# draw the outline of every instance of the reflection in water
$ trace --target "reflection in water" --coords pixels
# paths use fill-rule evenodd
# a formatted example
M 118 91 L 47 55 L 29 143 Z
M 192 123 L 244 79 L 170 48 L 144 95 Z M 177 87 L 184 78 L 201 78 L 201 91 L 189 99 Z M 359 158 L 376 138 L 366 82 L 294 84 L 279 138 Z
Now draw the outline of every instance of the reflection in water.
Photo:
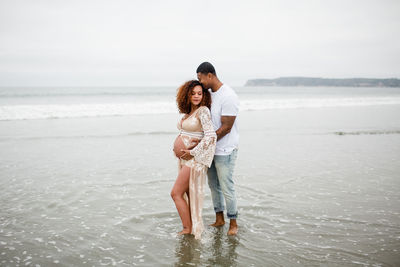
M 239 238 L 236 236 L 234 237 L 226 235 L 226 231 L 221 226 L 214 234 L 213 241 L 210 247 L 212 255 L 207 261 L 211 266 L 237 266 L 237 260 L 236 262 L 237 257 L 236 248 L 239 243 Z
M 205 266 L 203 265 L 212 266 L 237 266 L 237 257 L 236 248 L 239 243 L 239 237 L 228 237 L 224 228 L 220 228 L 211 234 L 212 238 L 208 239 L 204 242 L 196 240 L 192 235 L 183 235 L 177 244 L 176 251 L 176 255 L 177 261 L 174 266 Z
M 200 262 L 201 248 L 202 246 L 199 240 L 194 239 L 194 236 L 190 235 L 183 235 L 177 244 L 176 253 L 177 263 L 176 261 L 175 266 L 185 266 L 189 264 L 193 266 L 197 266 Z

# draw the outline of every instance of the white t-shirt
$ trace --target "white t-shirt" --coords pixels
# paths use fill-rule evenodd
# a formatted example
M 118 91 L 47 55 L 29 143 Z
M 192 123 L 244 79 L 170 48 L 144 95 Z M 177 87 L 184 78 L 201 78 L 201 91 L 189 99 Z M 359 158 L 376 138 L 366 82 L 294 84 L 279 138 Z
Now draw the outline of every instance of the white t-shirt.
M 237 95 L 231 87 L 225 84 L 224 84 L 214 93 L 210 88 L 209 90 L 211 94 L 212 101 L 211 108 L 211 115 L 214 128 L 215 131 L 221 127 L 221 116 L 234 116 L 238 116 L 239 108 L 239 100 Z M 238 122 L 238 118 L 236 117 L 235 121 L 232 127 L 231 131 L 222 138 L 217 141 L 215 155 L 230 155 L 234 148 L 238 148 L 239 141 Z

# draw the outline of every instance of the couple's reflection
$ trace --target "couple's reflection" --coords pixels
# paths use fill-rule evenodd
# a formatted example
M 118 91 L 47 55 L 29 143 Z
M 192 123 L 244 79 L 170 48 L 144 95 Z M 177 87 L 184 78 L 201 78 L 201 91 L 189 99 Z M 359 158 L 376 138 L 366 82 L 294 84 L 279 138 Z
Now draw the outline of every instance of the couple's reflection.
M 191 235 L 181 236 L 179 241 L 177 242 L 176 251 L 176 255 L 177 261 L 174 266 L 237 266 L 237 257 L 236 248 L 239 243 L 239 237 L 236 236 L 232 237 L 226 235 L 226 230 L 223 226 L 215 229 L 206 236 L 204 236 L 202 241 L 198 241 Z

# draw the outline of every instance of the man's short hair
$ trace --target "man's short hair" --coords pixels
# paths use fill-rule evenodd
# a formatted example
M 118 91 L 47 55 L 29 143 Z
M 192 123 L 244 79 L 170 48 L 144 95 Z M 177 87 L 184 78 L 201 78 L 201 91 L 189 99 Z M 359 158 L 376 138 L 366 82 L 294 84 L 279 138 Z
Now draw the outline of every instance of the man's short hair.
M 197 73 L 207 74 L 210 73 L 214 75 L 216 75 L 216 72 L 214 67 L 211 63 L 207 62 L 204 62 L 200 64 L 197 69 L 196 72 Z

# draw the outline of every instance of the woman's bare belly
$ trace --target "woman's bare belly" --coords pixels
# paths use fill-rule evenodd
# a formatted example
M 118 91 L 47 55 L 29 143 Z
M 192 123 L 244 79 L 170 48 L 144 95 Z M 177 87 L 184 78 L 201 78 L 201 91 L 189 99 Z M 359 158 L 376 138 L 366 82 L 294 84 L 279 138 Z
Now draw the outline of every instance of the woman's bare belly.
M 181 149 L 186 149 L 186 147 L 180 135 L 179 134 L 175 140 L 173 150 L 175 154 L 176 157 L 180 158 L 184 153 Z

